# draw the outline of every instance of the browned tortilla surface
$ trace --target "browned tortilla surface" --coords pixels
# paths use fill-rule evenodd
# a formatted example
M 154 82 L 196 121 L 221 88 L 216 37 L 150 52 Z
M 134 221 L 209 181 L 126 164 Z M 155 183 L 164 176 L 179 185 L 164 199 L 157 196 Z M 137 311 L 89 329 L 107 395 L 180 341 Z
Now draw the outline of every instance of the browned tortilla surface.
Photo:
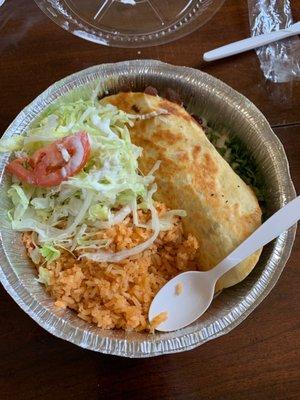
M 209 141 L 201 127 L 184 108 L 163 98 L 142 93 L 127 92 L 107 97 L 101 100 L 102 103 L 110 103 L 131 114 L 144 114 L 163 109 L 168 111 L 168 115 L 160 115 L 144 120 L 137 120 L 134 126 L 130 130 L 132 142 L 144 149 L 139 166 L 143 173 L 147 173 L 158 159 L 162 161 L 160 167 L 156 174 L 156 181 L 158 186 L 157 199 L 167 204 L 169 208 L 186 210 L 187 216 L 184 220 L 184 228 L 187 233 L 191 233 L 199 240 L 199 249 L 198 258 L 201 269 L 206 270 L 211 269 L 257 228 L 261 223 L 261 210 L 254 192 L 243 181 L 220 155 Z M 257 262 L 260 254 L 259 250 L 220 279 L 217 285 L 217 290 L 234 285 L 244 279 L 251 271 Z

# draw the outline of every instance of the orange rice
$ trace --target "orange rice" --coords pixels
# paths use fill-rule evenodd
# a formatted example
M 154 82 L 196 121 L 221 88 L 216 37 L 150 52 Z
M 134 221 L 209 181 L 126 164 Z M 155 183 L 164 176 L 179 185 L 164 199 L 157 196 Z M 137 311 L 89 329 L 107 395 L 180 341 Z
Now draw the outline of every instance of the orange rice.
M 196 269 L 195 257 L 198 246 L 197 240 L 191 234 L 184 238 L 181 219 L 176 216 L 172 230 L 160 232 L 158 237 L 151 247 L 139 254 L 117 263 L 96 262 L 85 258 L 79 260 L 68 252 L 64 251 L 58 259 L 50 263 L 42 265 L 49 270 L 50 278 L 46 290 L 54 298 L 56 306 L 64 308 L 68 307 L 76 312 L 79 317 L 88 322 L 96 324 L 99 328 L 108 329 L 119 329 L 139 331 L 152 330 L 147 318 L 149 307 L 154 296 L 163 285 L 174 276 L 183 271 Z M 127 217 L 122 223 L 104 231 L 99 231 L 98 238 L 110 238 L 112 242 L 107 250 L 111 251 L 118 251 L 132 247 L 146 240 L 151 234 L 151 230 L 134 226 L 131 217 Z M 25 232 L 22 237 L 28 252 L 32 249 L 33 245 L 30 232 Z M 156 207 L 160 217 L 168 210 L 163 203 L 156 203 Z M 147 222 L 150 217 L 149 213 L 139 211 L 140 222 Z
M 168 313 L 164 311 L 155 316 L 150 322 L 150 331 L 153 332 L 161 323 L 165 322 L 168 318 Z
M 180 295 L 183 291 L 183 285 L 181 282 L 177 284 L 175 288 L 175 291 L 176 295 Z

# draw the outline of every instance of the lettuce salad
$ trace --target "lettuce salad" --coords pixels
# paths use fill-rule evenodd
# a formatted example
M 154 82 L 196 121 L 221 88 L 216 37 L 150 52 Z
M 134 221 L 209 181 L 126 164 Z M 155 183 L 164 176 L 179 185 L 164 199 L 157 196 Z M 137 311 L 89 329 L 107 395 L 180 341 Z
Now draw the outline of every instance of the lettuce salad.
M 91 155 L 85 167 L 76 175 L 65 180 L 58 186 L 47 188 L 38 187 L 24 183 L 13 177 L 8 194 L 12 201 L 13 206 L 8 214 L 13 229 L 20 232 L 33 231 L 32 238 L 35 247 L 29 255 L 35 263 L 51 262 L 59 257 L 62 250 L 73 252 L 80 249 L 80 257 L 86 257 L 95 261 L 117 262 L 141 252 L 152 245 L 161 230 L 171 229 L 174 215 L 185 216 L 185 211 L 175 210 L 167 212 L 163 220 L 159 219 L 152 197 L 156 190 L 154 173 L 159 166 L 159 160 L 146 176 L 142 175 L 138 168 L 138 160 L 144 150 L 131 142 L 129 130 L 136 118 L 147 118 L 166 113 L 164 110 L 141 116 L 127 114 L 112 105 L 100 105 L 95 91 L 89 100 L 60 101 L 49 108 L 36 125 L 28 130 L 24 136 L 16 136 L 0 140 L 0 152 L 13 152 L 16 157 L 30 157 L 37 150 L 61 138 L 83 131 L 88 132 L 91 148 Z M 128 215 L 132 215 L 134 225 L 152 229 L 152 235 L 148 240 L 131 249 L 113 253 L 107 251 L 110 241 L 96 239 L 95 233 L 122 222 Z M 151 219 L 148 225 L 144 225 L 139 222 L 138 209 L 151 212 Z

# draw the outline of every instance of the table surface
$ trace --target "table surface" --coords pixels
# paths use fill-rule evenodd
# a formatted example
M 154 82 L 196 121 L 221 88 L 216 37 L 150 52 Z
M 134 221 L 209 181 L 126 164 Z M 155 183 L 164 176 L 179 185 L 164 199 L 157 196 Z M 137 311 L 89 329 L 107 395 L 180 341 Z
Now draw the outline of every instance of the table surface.
M 41 399 L 162 399 L 257 400 L 300 399 L 300 331 L 299 324 L 300 276 L 299 272 L 300 256 L 300 238 L 298 233 L 292 254 L 276 287 L 256 310 L 240 325 L 230 333 L 188 352 L 148 359 L 127 359 L 94 353 L 54 337 L 42 329 L 21 310 L 1 287 L 0 292 L 0 349 L 0 396 L 2 400 Z M 118 49 L 99 46 L 76 37 L 58 27 L 39 10 L 32 0 L 6 0 L 0 11 L 0 81 L 1 85 L 0 132 L 4 131 L 19 111 L 52 83 L 69 74 L 96 64 L 140 58 L 150 58 L 201 69 L 222 80 L 249 98 L 265 114 L 284 146 L 290 162 L 291 172 L 296 188 L 300 192 L 300 81 L 286 84 L 272 84 L 264 79 L 255 53 L 251 52 L 210 64 L 205 64 L 200 58 L 205 51 L 249 35 L 247 1 L 228 0 L 209 23 L 192 34 L 171 44 L 145 49 Z M 300 20 L 300 0 L 293 2 L 295 20 Z

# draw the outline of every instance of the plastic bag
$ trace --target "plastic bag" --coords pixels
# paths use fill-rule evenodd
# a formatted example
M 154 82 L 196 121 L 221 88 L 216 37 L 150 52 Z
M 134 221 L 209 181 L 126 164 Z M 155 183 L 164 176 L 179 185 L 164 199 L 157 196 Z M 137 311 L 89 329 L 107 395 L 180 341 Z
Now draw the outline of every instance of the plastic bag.
M 296 79 L 300 79 L 300 42 L 299 37 L 295 36 L 290 38 L 280 41 L 258 48 L 256 52 L 260 61 L 262 71 L 267 79 L 274 82 L 288 82 Z M 252 36 L 285 28 L 293 24 L 291 5 L 289 0 L 248 0 L 250 25 L 251 32 Z

